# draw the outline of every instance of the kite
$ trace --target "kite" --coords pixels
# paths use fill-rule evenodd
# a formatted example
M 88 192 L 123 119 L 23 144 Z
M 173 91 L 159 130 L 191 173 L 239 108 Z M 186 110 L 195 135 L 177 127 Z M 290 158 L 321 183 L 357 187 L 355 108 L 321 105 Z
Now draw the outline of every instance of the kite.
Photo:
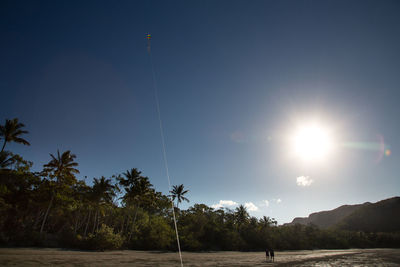
M 152 37 L 151 34 L 147 33 L 149 34 L 146 34 L 146 39 L 148 40 L 147 44 L 147 48 L 149 55 L 151 51 L 151 41 Z

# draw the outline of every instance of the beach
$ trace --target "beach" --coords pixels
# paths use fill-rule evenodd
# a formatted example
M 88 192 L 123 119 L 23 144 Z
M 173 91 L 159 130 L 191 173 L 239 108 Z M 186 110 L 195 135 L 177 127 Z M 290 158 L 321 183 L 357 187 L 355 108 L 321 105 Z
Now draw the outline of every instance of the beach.
M 276 251 L 275 256 L 275 262 L 266 261 L 265 252 L 234 252 L 230 251 L 218 252 L 182 252 L 184 266 L 400 266 L 400 249 L 348 249 L 346 250 L 313 250 L 291 251 Z M 116 266 L 180 266 L 180 261 L 178 253 L 171 252 L 126 250 L 99 252 L 69 250 L 48 248 L 0 248 L 0 266 L 7 266 Z

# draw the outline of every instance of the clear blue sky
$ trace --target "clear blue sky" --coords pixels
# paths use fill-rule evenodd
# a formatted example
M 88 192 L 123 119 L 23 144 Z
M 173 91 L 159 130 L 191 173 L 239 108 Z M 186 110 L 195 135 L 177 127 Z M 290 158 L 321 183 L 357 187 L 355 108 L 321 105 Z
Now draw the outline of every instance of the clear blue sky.
M 190 204 L 203 203 L 212 206 L 223 200 L 258 207 L 251 214 L 258 217 L 264 215 L 276 218 L 281 223 L 291 221 L 294 217 L 347 204 L 373 202 L 399 194 L 400 108 L 400 3 L 395 1 L 0 1 L 0 83 L 1 97 L 0 120 L 17 117 L 28 126 L 30 146 L 10 145 L 9 149 L 34 162 L 34 170 L 40 170 L 50 159 L 49 154 L 69 149 L 76 155 L 81 173 L 79 178 L 108 177 L 134 167 L 142 170 L 159 191 L 166 193 L 168 189 L 164 168 L 149 58 L 146 51 L 145 33 L 152 33 L 152 50 L 159 90 L 161 114 L 165 128 L 166 145 L 172 184 L 184 184 L 190 191 Z M 335 130 L 335 153 L 321 163 L 303 165 L 289 157 L 286 140 L 294 121 L 305 121 L 316 116 L 326 125 Z M 382 136 L 392 153 L 379 159 L 379 151 L 344 147 L 347 142 L 378 142 Z M 304 175 L 314 182 L 308 186 L 299 186 L 295 179 Z

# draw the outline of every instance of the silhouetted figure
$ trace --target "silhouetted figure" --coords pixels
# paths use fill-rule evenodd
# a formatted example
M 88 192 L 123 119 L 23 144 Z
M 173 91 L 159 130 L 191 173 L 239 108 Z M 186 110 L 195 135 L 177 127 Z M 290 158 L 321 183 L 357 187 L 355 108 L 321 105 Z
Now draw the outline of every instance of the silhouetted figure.
M 269 251 L 270 253 L 270 257 L 272 262 L 274 262 L 274 251 L 271 247 Z
M 269 252 L 268 247 L 265 251 L 266 255 L 266 261 L 270 260 L 269 259 Z

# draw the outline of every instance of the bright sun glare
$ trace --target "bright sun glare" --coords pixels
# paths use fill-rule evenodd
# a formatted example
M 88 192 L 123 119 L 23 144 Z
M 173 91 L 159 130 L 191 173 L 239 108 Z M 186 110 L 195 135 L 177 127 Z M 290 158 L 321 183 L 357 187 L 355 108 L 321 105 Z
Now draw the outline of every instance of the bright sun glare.
M 325 160 L 332 149 L 332 138 L 329 131 L 321 125 L 314 124 L 299 126 L 292 137 L 292 147 L 296 156 L 302 160 L 307 161 L 320 161 Z

